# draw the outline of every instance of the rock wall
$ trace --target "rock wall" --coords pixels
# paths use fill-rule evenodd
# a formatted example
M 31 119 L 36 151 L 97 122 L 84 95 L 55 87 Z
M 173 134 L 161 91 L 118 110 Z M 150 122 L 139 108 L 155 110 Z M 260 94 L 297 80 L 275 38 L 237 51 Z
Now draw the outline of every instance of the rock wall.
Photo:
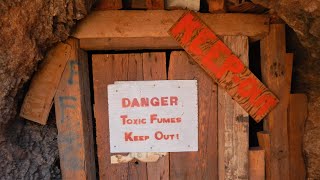
M 54 124 L 47 126 L 40 126 L 36 124 L 19 120 L 16 116 L 20 106 L 21 101 L 21 97 L 24 93 L 22 88 L 32 75 L 47 49 L 51 47 L 57 42 L 65 40 L 69 35 L 72 28 L 78 20 L 84 17 L 88 12 L 92 5 L 94 0 L 1 0 L 0 5 L 0 107 L 0 179 L 49 179 L 54 177 L 54 174 L 59 174 L 58 170 L 53 169 L 50 171 L 58 157 L 56 139 L 57 132 Z
M 308 97 L 308 118 L 305 125 L 304 146 L 305 160 L 307 168 L 307 177 L 310 179 L 320 179 L 320 110 L 320 33 L 320 0 L 314 0 L 253 0 L 253 2 L 260 4 L 268 8 L 279 16 L 295 31 L 296 35 L 293 33 L 289 33 L 287 37 L 287 45 L 292 52 L 295 53 L 293 81 L 293 85 L 292 88 L 293 92 L 300 92 L 307 93 Z M 298 41 L 294 40 L 297 35 L 302 45 L 301 47 Z

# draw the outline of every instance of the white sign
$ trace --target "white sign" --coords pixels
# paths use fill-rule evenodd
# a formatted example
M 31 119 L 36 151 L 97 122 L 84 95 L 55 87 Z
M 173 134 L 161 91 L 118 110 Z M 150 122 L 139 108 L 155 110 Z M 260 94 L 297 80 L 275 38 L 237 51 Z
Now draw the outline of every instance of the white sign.
M 129 152 L 171 152 L 194 151 L 198 151 L 198 115 L 197 84 L 197 80 L 164 80 L 162 81 L 138 81 L 116 82 L 108 87 L 109 121 L 110 143 L 110 149 L 111 153 Z

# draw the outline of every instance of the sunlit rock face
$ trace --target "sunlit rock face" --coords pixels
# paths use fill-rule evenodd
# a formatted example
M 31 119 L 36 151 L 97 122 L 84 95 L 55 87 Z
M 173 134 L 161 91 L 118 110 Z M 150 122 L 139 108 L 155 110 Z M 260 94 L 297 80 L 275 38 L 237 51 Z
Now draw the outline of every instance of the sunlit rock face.
M 23 87 L 37 69 L 38 62 L 42 60 L 45 52 L 57 42 L 65 40 L 69 35 L 72 28 L 79 19 L 83 18 L 91 7 L 94 0 L 1 0 L 0 3 L 0 165 L 0 177 L 7 179 L 42 179 L 59 178 L 59 169 L 55 169 L 53 165 L 58 157 L 56 139 L 56 129 L 54 124 L 43 127 L 33 123 L 27 123 L 23 120 L 18 120 L 17 116 L 24 93 Z
M 303 92 L 307 93 L 309 102 L 308 107 L 308 117 L 305 128 L 304 145 L 305 160 L 307 167 L 307 176 L 311 179 L 320 179 L 320 110 L 320 0 L 278 0 L 280 1 L 272 0 L 253 0 L 253 2 L 258 3 L 269 8 L 277 14 L 293 29 L 300 41 L 303 47 L 299 47 L 298 42 L 294 40 L 293 33 L 289 36 L 287 36 L 287 46 L 291 48 L 292 52 L 295 53 L 294 69 L 293 86 L 292 85 L 293 92 Z

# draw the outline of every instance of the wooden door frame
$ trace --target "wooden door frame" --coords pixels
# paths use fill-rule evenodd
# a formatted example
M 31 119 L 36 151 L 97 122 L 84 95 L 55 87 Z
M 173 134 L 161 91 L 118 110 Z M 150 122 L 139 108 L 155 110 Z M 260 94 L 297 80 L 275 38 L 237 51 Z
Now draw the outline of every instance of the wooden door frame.
M 74 32 L 71 36 L 76 45 L 73 48 L 73 52 L 82 54 L 81 58 L 82 62 L 78 73 L 83 77 L 90 77 L 87 70 L 88 64 L 88 57 L 85 51 L 104 50 L 131 50 L 156 49 L 160 50 L 175 49 L 182 49 L 178 44 L 167 32 L 170 28 L 179 18 L 186 11 L 180 10 L 169 11 L 163 10 L 150 10 L 146 11 L 126 10 L 108 10 L 104 11 L 93 11 L 84 19 L 78 24 Z M 236 36 L 240 35 L 249 37 L 249 41 L 257 41 L 267 36 L 269 32 L 269 26 L 270 18 L 266 15 L 238 14 L 214 14 L 198 13 L 201 19 L 219 36 Z M 89 142 L 82 151 L 87 154 L 86 167 L 80 170 L 81 176 L 75 176 L 81 179 L 96 179 L 95 175 L 91 171 L 96 168 L 87 168 L 95 166 L 95 158 L 92 158 L 92 152 L 94 152 L 94 143 L 89 138 Z M 85 130 L 84 136 L 93 133 L 92 126 L 87 126 L 93 118 L 87 115 L 87 117 L 82 117 L 83 122 L 78 129 L 70 129 L 69 132 L 75 132 L 79 130 Z M 87 98 L 79 103 L 83 104 L 79 110 L 82 114 L 86 114 L 91 110 L 84 107 L 90 103 Z M 90 89 L 79 82 L 79 91 L 83 94 L 90 94 Z M 62 165 L 62 171 L 63 177 L 70 177 L 70 171 L 65 171 Z M 77 174 L 76 171 L 71 173 Z

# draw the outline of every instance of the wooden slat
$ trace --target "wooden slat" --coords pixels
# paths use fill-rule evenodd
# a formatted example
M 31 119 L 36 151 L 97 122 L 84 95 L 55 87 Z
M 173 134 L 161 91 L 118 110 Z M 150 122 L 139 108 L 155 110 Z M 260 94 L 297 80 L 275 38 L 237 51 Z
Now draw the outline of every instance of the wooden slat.
M 20 111 L 20 116 L 26 119 L 39 123 L 43 125 L 46 124 L 49 113 L 51 109 L 53 103 L 53 99 L 59 84 L 62 75 L 68 60 L 71 49 L 70 45 L 63 43 L 59 43 L 56 47 L 50 50 L 47 54 L 40 67 L 39 68 L 40 70 L 36 72 L 32 79 L 29 89 L 26 95 Z
M 55 103 L 55 107 L 58 133 L 58 144 L 61 170 L 62 170 L 62 179 L 76 179 L 83 180 L 88 179 L 92 180 L 96 179 L 95 162 L 92 120 L 90 96 L 88 65 L 88 58 L 86 53 L 79 49 L 79 41 L 75 39 L 71 39 L 67 41 L 71 48 L 71 53 L 68 54 L 68 63 L 65 69 L 57 91 L 54 99 Z
M 261 40 L 261 62 L 262 80 L 271 91 L 278 97 L 280 101 L 273 111 L 268 114 L 265 119 L 266 123 L 267 123 L 264 128 L 270 132 L 270 146 L 271 150 L 270 163 L 271 174 L 269 178 L 273 180 L 282 179 L 289 179 L 289 150 L 287 124 L 287 111 L 289 100 L 291 84 L 292 68 L 293 58 L 292 54 L 286 54 L 285 37 L 285 25 L 281 24 L 274 24 L 270 26 L 270 34 Z
M 307 111 L 308 103 L 307 98 L 305 94 L 291 94 L 290 96 L 288 114 L 288 125 L 289 147 L 289 162 L 290 166 L 289 168 L 290 180 L 297 180 L 306 179 L 306 169 L 303 156 L 303 149 L 302 151 L 303 143 L 303 139 L 305 123 L 307 116 Z
M 96 10 L 114 10 L 121 9 L 122 7 L 122 0 L 98 0 L 94 8 Z
M 113 81 L 134 80 L 149 80 L 166 79 L 166 64 L 165 53 L 145 53 L 141 54 L 117 54 L 93 55 L 92 59 L 93 63 L 94 92 L 95 96 L 95 112 L 97 132 L 97 144 L 99 167 L 99 171 L 100 179 L 126 179 L 130 177 L 130 179 L 167 179 L 169 173 L 168 168 L 168 156 L 161 158 L 158 162 L 154 163 L 132 162 L 124 164 L 111 164 L 110 156 L 109 137 L 107 129 L 109 129 L 108 119 L 107 94 L 107 85 L 115 82 Z
M 262 148 L 258 147 L 256 148 L 250 148 L 249 153 L 249 180 L 265 180 L 265 152 Z
M 166 65 L 166 57 L 165 53 L 161 52 L 157 53 L 143 53 L 143 70 L 144 80 L 166 80 L 167 78 Z M 159 160 L 158 162 L 152 163 L 148 163 L 147 165 L 148 175 L 148 179 L 160 180 L 168 180 L 169 178 L 169 155 L 167 155 Z
M 219 142 L 219 179 L 238 179 L 240 176 L 243 180 L 248 178 L 248 164 L 249 136 L 249 117 L 248 113 L 243 110 L 230 96 L 223 88 L 219 87 L 218 90 L 218 116 L 219 136 L 218 134 Z M 248 38 L 241 36 L 225 36 L 223 39 L 224 43 L 228 46 L 237 57 L 240 57 L 241 61 L 248 67 L 249 61 L 248 55 L 249 51 Z
M 209 8 L 209 12 L 213 13 L 218 12 L 225 12 L 225 0 L 206 0 Z
M 171 10 L 174 9 L 186 9 L 195 11 L 199 11 L 200 9 L 200 0 L 166 0 L 165 7 L 165 9 Z
M 125 9 L 147 9 L 146 2 L 146 0 L 123 0 L 123 5 Z
M 180 10 L 170 11 L 159 10 L 145 11 L 138 11 L 134 10 L 126 11 L 124 10 L 118 11 L 109 10 L 111 11 L 93 11 L 84 19 L 79 24 L 72 36 L 79 38 L 81 48 L 88 50 L 119 50 L 142 49 L 182 49 L 175 40 L 171 38 L 167 32 L 185 11 Z M 265 36 L 269 30 L 269 18 L 264 15 L 240 14 L 217 14 L 199 13 L 200 18 L 218 35 L 242 35 L 247 36 L 252 40 L 258 40 Z
M 164 0 L 146 0 L 146 3 L 147 9 L 154 10 L 160 10 L 164 9 Z
M 179 20 L 168 32 L 189 54 L 217 83 L 221 87 L 245 110 L 246 110 L 253 119 L 258 122 L 277 105 L 278 100 L 272 92 L 262 83 L 259 80 L 248 68 L 216 35 L 200 18 L 193 12 L 190 11 L 184 14 Z
M 271 176 L 270 161 L 271 152 L 270 147 L 270 137 L 269 133 L 265 131 L 260 131 L 262 132 L 258 132 L 257 134 L 259 145 L 263 150 L 264 148 L 265 154 L 265 179 L 270 179 Z
M 198 120 L 199 138 L 199 152 L 192 152 L 170 153 L 170 179 L 191 179 L 189 180 L 198 179 L 218 179 L 218 171 L 217 162 L 218 162 L 217 137 L 217 86 L 214 82 L 199 65 L 192 60 L 185 51 L 175 51 L 171 53 L 169 71 L 169 79 L 197 79 L 198 83 L 198 100 L 199 116 Z
M 107 55 L 92 55 L 93 76 L 94 94 L 95 104 L 94 108 L 96 123 L 96 138 L 98 159 L 99 169 L 99 176 L 101 180 L 108 179 L 128 179 L 128 164 L 123 164 L 111 165 L 110 152 L 109 133 L 108 129 L 109 129 L 108 109 L 107 102 L 108 102 L 107 95 L 107 85 L 114 83 L 115 80 L 127 80 L 128 55 L 122 54 L 111 54 Z

